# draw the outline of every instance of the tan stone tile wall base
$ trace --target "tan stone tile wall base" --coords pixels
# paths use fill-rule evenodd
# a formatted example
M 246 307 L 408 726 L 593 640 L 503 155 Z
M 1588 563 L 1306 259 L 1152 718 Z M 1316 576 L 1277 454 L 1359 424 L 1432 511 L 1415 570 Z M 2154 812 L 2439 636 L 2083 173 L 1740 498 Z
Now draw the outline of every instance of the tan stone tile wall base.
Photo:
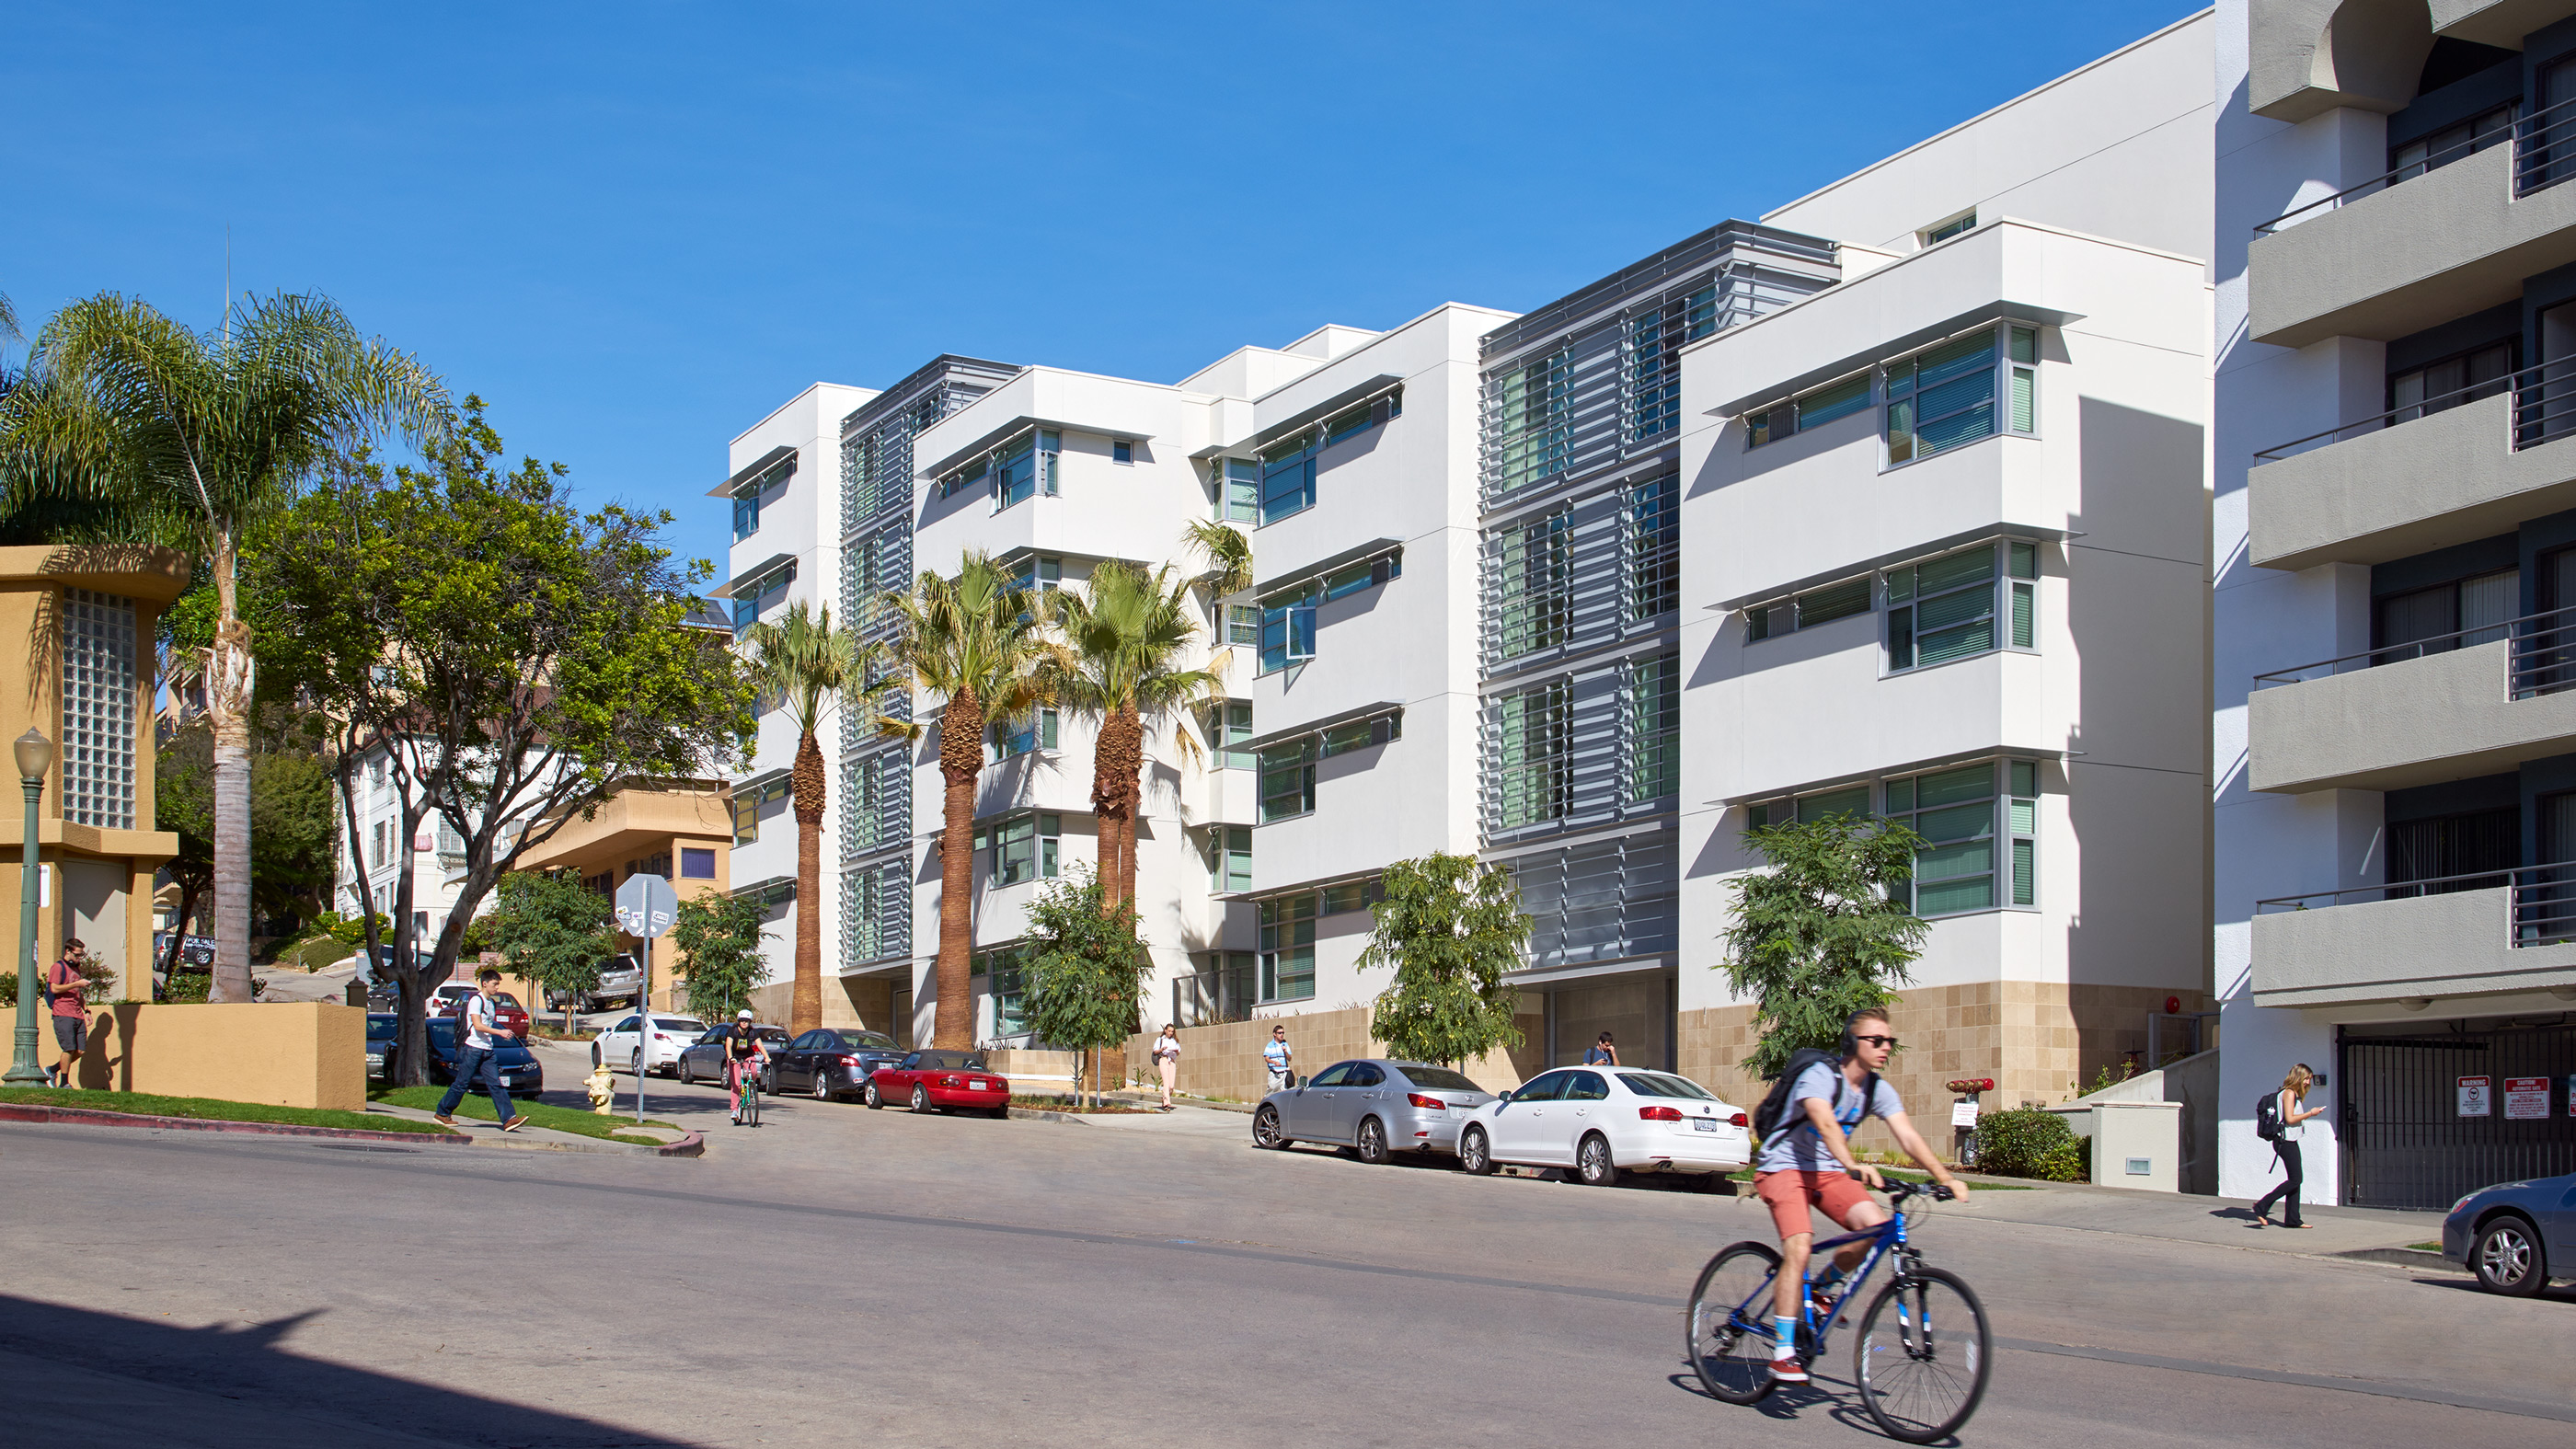
M 1985 1110 L 2068 1100 L 2106 1066 L 2117 1072 L 2125 1051 L 2145 1049 L 2146 1015 L 2161 1011 L 2167 996 L 2181 996 L 2185 1013 L 2203 1009 L 2198 990 L 2009 981 L 1917 989 L 1900 994 L 1890 1022 L 1902 1046 L 1888 1075 L 1925 1140 L 1947 1157 L 1952 1144 L 1947 1080 L 1990 1077 L 1998 1086 L 1982 1098 Z M 1681 1072 L 1749 1111 L 1769 1088 L 1738 1065 L 1753 1043 L 1751 1006 L 1680 1012 L 1677 1059 Z M 1896 1151 L 1893 1137 L 1875 1121 L 1863 1127 L 1858 1144 L 1863 1151 Z
M 1349 1057 L 1387 1057 L 1385 1046 L 1369 1037 L 1370 1007 L 1350 1008 L 1181 1029 L 1183 1047 L 1177 1088 L 1187 1095 L 1251 1103 L 1268 1094 L 1267 1072 L 1262 1053 L 1274 1027 L 1286 1026 L 1296 1073 L 1302 1078 Z M 1525 1079 L 1519 1061 L 1526 1056 L 1535 1070 L 1534 1050 L 1525 1046 L 1519 1053 L 1492 1052 L 1463 1068 L 1465 1075 L 1490 1091 L 1510 1087 Z M 1127 1041 L 1127 1060 L 1151 1071 L 1152 1034 L 1138 1033 Z M 1518 1023 L 1532 1042 L 1538 1040 L 1539 1017 L 1522 1017 Z

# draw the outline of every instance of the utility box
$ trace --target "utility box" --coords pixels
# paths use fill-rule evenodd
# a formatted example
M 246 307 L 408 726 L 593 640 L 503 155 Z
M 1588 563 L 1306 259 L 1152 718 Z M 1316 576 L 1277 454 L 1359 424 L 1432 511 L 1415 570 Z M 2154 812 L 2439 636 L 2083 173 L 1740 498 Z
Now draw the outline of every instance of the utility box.
M 2181 1102 L 2096 1101 L 2083 1106 L 2059 1109 L 2075 1134 L 2091 1140 L 2091 1183 L 2104 1187 L 2139 1189 L 2172 1193 L 2180 1190 L 2181 1140 Z

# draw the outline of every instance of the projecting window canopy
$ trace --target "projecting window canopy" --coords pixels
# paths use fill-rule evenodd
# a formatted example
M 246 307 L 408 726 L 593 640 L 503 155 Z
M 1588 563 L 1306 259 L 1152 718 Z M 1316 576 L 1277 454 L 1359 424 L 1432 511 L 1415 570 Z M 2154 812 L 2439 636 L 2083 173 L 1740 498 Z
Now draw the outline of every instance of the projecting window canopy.
M 2062 327 L 2083 320 L 2085 315 L 2001 298 L 1858 352 L 1831 360 L 1757 391 L 1710 408 L 1709 415 L 1740 418 L 1784 404 L 1826 384 L 1903 360 L 1927 347 L 2004 320 L 2039 327 Z
M 707 496 L 737 498 L 754 497 L 770 488 L 783 485 L 796 471 L 798 451 L 794 446 L 782 445 L 771 449 L 709 490 Z

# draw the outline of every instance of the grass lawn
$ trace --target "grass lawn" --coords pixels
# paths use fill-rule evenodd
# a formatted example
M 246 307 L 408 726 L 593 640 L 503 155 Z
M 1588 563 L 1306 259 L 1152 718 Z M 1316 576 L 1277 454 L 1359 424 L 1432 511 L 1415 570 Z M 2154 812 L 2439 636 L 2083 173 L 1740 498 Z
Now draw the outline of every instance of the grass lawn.
M 2442 1251 L 2442 1244 L 2436 1240 L 2408 1245 L 2412 1250 L 2425 1251 L 2438 1253 Z
M 131 1114 L 415 1133 L 427 1135 L 453 1135 L 435 1124 L 349 1111 L 306 1109 L 214 1099 L 117 1092 L 31 1088 L 0 1088 L 0 1101 Z
M 622 1143 L 660 1145 L 658 1139 L 616 1130 L 632 1126 L 632 1116 L 600 1116 L 594 1113 L 513 1098 L 514 1107 L 529 1117 L 529 1125 Z M 423 1110 L 435 1110 L 445 1091 L 442 1087 L 421 1086 L 371 1090 L 370 1099 Z M 456 1116 L 489 1123 L 495 1120 L 488 1096 L 468 1095 L 459 1105 Z M 648 1120 L 647 1126 L 676 1130 L 670 1123 Z
M 1012 1094 L 1007 1105 L 1014 1107 L 1087 1115 L 1139 1113 L 1159 1110 L 1154 1108 L 1114 1102 L 1101 1106 L 1078 1105 L 1072 1097 L 1058 1097 L 1022 1094 Z

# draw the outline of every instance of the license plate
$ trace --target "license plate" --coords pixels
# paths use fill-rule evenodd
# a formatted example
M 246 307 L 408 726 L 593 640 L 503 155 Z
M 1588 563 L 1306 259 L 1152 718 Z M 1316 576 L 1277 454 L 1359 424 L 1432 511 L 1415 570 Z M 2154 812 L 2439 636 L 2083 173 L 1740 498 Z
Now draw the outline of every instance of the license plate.
M 991 1084 L 987 1081 L 978 1079 L 970 1081 L 970 1089 L 977 1090 L 991 1090 Z
M 1713 1132 L 1717 1130 L 1718 1124 L 1713 1118 L 1694 1119 L 1694 1130 L 1702 1132 Z

